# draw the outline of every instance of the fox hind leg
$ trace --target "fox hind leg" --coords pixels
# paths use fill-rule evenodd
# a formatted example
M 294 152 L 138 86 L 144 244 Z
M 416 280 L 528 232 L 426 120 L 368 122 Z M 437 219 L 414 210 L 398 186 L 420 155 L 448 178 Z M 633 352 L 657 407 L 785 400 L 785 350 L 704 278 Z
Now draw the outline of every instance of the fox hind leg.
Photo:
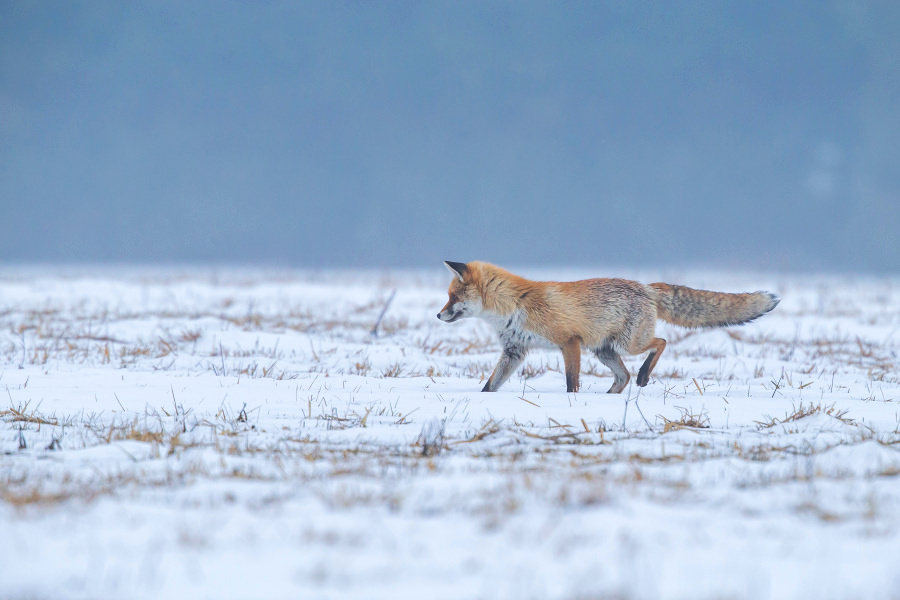
M 615 379 L 613 384 L 610 388 L 607 393 L 621 393 L 625 388 L 630 380 L 630 376 L 619 354 L 610 345 L 604 345 L 594 351 L 595 356 L 607 367 L 612 371 Z
M 652 350 L 642 365 L 639 370 L 636 383 L 640 387 L 646 386 L 649 382 L 649 377 L 662 353 L 666 346 L 666 340 L 661 338 L 654 338 L 644 350 Z

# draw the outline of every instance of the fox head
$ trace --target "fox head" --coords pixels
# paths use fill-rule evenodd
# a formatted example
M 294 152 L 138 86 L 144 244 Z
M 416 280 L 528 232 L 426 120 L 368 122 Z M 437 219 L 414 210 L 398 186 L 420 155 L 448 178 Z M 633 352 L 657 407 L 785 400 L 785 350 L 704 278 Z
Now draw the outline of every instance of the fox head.
M 445 266 L 453 273 L 454 277 L 449 287 L 448 293 L 449 297 L 447 302 L 436 317 L 445 322 L 453 322 L 465 317 L 478 316 L 482 310 L 482 301 L 481 294 L 476 284 L 477 273 L 465 263 L 445 261 Z

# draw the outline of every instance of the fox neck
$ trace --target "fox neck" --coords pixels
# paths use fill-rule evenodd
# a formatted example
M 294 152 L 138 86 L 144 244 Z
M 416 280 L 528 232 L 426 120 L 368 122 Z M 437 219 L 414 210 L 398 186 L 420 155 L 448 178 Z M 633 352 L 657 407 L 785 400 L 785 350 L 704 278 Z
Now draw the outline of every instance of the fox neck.
M 522 300 L 527 294 L 527 280 L 512 274 L 496 266 L 482 263 L 479 270 L 480 279 L 478 286 L 482 300 L 482 308 L 484 313 L 490 313 L 507 318 L 513 313 L 522 308 Z

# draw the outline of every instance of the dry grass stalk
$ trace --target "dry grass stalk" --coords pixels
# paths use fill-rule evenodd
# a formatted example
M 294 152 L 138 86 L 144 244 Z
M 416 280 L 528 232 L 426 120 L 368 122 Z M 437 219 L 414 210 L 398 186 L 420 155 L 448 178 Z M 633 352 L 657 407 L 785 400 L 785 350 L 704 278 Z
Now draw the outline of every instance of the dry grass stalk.
M 792 406 L 793 412 L 787 413 L 783 419 L 774 418 L 767 415 L 765 421 L 755 421 L 760 429 L 765 429 L 773 427 L 777 425 L 798 421 L 802 419 L 819 413 L 827 415 L 847 424 L 853 424 L 854 420 L 845 416 L 848 411 L 847 409 L 839 410 L 834 404 L 826 406 L 810 403 L 805 406 L 802 401 L 798 406 Z
M 6 410 L 0 410 L 0 417 L 9 422 L 22 422 L 54 426 L 58 425 L 57 419 L 48 419 L 39 415 L 34 410 L 30 414 L 26 413 L 28 405 L 27 403 L 18 407 L 11 407 Z
M 671 420 L 662 415 L 656 416 L 663 421 L 664 425 L 663 432 L 667 433 L 671 431 L 685 428 L 692 429 L 702 429 L 709 428 L 709 417 L 707 412 L 701 411 L 698 415 L 685 407 L 674 407 L 679 410 L 681 414 L 679 419 L 675 420 Z

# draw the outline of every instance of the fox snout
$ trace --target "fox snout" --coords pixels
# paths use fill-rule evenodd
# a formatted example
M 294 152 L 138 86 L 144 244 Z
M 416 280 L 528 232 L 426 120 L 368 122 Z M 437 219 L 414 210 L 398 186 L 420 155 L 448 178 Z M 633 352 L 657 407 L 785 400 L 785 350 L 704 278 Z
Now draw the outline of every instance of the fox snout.
M 445 322 L 453 322 L 461 318 L 463 314 L 463 310 L 455 311 L 449 308 L 443 310 L 437 314 L 437 318 Z

